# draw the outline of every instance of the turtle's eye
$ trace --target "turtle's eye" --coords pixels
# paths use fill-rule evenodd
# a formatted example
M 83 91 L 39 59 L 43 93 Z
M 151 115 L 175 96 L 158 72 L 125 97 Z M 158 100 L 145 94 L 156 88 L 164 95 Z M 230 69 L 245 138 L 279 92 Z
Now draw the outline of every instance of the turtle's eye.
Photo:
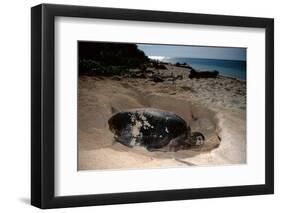
M 197 136 L 195 145 L 198 146 L 199 146 L 203 145 L 204 141 L 203 137 L 201 136 Z

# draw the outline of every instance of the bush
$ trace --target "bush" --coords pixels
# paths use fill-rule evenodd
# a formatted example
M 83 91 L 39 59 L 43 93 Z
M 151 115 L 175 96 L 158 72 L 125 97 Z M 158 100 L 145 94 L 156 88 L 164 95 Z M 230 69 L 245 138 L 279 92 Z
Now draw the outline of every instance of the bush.
M 107 76 L 116 75 L 120 75 L 128 72 L 130 68 L 137 68 L 146 69 L 144 64 L 149 63 L 149 58 L 142 51 L 137 48 L 137 45 L 133 44 L 112 43 L 94 42 L 79 42 L 78 46 L 79 58 L 79 74 L 94 75 L 103 75 Z
M 124 73 L 128 72 L 128 68 L 123 66 L 115 66 L 109 65 L 105 66 L 100 64 L 100 63 L 95 61 L 91 59 L 83 59 L 79 60 L 79 74 L 82 75 L 82 74 L 87 75 L 92 75 L 107 76 L 120 75 Z

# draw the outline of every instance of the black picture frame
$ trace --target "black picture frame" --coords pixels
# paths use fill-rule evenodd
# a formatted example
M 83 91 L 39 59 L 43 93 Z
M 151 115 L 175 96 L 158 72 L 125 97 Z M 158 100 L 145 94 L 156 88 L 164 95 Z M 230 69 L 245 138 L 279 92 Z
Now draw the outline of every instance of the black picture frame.
M 50 208 L 114 204 L 146 202 L 222 197 L 268 194 L 274 193 L 274 20 L 269 18 L 230 16 L 186 13 L 122 9 L 117 9 L 97 7 L 74 6 L 46 4 L 42 4 L 31 8 L 31 132 L 31 204 L 43 209 Z M 122 193 L 64 196 L 56 197 L 54 194 L 55 184 L 54 157 L 55 110 L 54 106 L 55 102 L 54 67 L 54 21 L 57 16 L 69 17 L 92 18 L 170 23 L 195 24 L 206 25 L 231 26 L 257 28 L 264 28 L 266 36 L 265 61 L 266 108 L 265 149 L 265 184 L 257 185 L 235 186 L 216 187 L 212 188 L 184 189 L 157 191 L 153 191 Z

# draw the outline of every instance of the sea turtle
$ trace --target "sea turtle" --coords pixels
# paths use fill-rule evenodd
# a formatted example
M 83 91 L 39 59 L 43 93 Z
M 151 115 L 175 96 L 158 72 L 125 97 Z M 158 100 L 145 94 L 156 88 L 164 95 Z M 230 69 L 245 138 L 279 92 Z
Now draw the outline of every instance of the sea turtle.
M 129 147 L 138 146 L 144 146 L 149 151 L 176 151 L 189 148 L 193 146 L 201 146 L 204 142 L 205 139 L 202 133 L 196 132 L 191 133 L 190 127 L 184 119 L 174 113 L 167 111 L 151 108 L 139 108 L 116 113 L 108 120 L 109 128 L 114 134 L 115 140 L 120 143 Z

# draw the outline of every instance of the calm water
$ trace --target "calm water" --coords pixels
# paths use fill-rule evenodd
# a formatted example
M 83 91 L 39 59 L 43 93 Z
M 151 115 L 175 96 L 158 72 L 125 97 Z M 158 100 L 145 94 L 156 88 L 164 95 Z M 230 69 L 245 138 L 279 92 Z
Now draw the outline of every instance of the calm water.
M 246 80 L 246 61 L 225 60 L 210 59 L 192 58 L 167 58 L 162 60 L 162 61 L 171 63 L 175 63 L 179 62 L 180 63 L 186 63 L 193 67 L 195 70 L 206 71 L 211 71 L 215 70 L 219 71 L 220 75 L 228 76 L 244 80 Z

